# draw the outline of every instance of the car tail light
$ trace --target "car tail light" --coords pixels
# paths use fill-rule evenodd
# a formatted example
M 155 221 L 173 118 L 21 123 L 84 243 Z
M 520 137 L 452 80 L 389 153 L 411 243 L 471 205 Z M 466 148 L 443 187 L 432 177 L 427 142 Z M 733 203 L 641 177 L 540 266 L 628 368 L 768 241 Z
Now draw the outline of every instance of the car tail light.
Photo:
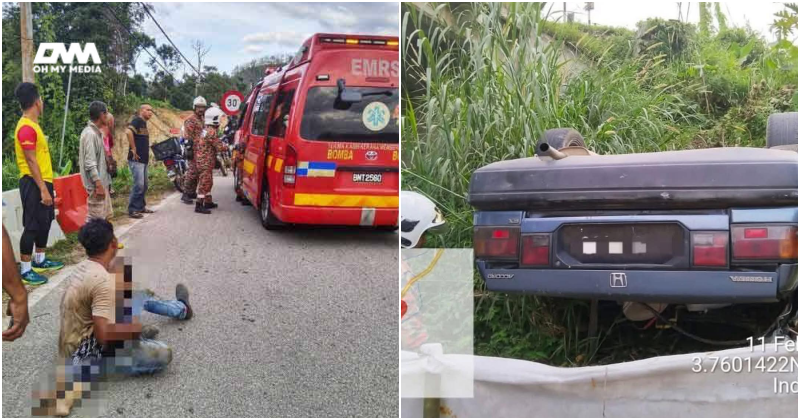
M 797 226 L 763 226 L 757 227 L 735 226 L 732 229 L 732 238 L 733 258 L 739 260 L 798 260 Z
M 294 186 L 296 179 L 297 159 L 297 155 L 295 150 L 291 146 L 287 146 L 287 152 L 283 168 L 283 181 L 284 185 L 290 186 Z
M 475 255 L 479 257 L 488 257 L 514 259 L 518 258 L 520 231 L 518 227 L 475 227 L 474 232 L 474 245 Z
M 694 232 L 692 235 L 693 261 L 693 266 L 724 267 L 728 265 L 728 232 Z
M 522 236 L 521 264 L 527 266 L 546 266 L 550 264 L 550 235 L 546 234 L 537 234 L 535 235 L 526 235 Z

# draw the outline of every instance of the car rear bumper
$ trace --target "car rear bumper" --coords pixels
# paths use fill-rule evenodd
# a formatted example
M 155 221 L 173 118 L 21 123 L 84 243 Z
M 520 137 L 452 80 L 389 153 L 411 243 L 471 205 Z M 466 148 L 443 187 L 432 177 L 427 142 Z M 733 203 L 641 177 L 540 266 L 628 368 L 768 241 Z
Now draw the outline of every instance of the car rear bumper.
M 537 269 L 515 269 L 487 268 L 486 262 L 478 260 L 476 264 L 490 291 L 511 292 L 548 296 L 621 301 L 635 301 L 669 303 L 743 303 L 774 302 L 797 288 L 797 264 L 780 265 L 775 272 L 713 271 L 661 271 L 605 270 Z
M 296 206 L 290 205 L 282 205 L 273 210 L 275 214 L 282 222 L 296 224 L 327 225 L 356 226 L 397 226 L 399 218 L 399 208 L 369 208 Z

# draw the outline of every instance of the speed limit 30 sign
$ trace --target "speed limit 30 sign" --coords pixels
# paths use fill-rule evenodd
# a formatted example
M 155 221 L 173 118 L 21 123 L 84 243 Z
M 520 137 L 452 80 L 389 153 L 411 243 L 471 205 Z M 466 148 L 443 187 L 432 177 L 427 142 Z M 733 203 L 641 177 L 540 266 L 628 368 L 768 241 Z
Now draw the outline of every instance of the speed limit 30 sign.
M 233 115 L 239 112 L 241 106 L 244 99 L 244 96 L 239 91 L 231 90 L 224 93 L 222 97 L 221 103 L 221 107 L 222 111 L 229 115 Z

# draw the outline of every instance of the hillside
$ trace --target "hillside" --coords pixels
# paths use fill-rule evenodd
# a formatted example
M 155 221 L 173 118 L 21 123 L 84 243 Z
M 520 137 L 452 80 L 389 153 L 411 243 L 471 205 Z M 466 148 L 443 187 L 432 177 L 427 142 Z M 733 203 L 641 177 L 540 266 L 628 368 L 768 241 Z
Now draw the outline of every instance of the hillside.
M 175 135 L 171 130 L 179 130 L 186 118 L 191 115 L 191 111 L 179 111 L 167 108 L 154 108 L 154 115 L 148 122 L 151 144 L 157 143 Z M 122 163 L 127 161 L 127 155 L 129 147 L 125 132 L 125 128 L 133 117 L 133 113 L 125 113 L 121 115 L 115 115 L 114 144 L 112 151 L 113 156 L 118 162 Z

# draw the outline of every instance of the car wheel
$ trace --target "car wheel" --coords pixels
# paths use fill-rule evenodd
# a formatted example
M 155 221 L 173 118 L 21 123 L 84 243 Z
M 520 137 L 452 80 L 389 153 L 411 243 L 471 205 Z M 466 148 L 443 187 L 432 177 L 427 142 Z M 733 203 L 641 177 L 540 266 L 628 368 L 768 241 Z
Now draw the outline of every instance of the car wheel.
M 546 142 L 552 148 L 558 150 L 567 147 L 575 146 L 582 147 L 586 147 L 585 141 L 579 132 L 573 129 L 567 128 L 558 128 L 556 129 L 546 130 L 537 142 L 536 150 L 539 150 L 541 144 Z
M 798 112 L 789 112 L 787 113 L 779 113 L 773 114 L 768 117 L 767 123 L 766 146 L 770 148 L 777 146 L 798 145 Z
M 277 219 L 271 211 L 269 203 L 270 201 L 269 192 L 269 188 L 266 182 L 263 183 L 259 213 L 262 225 L 265 229 L 270 230 L 280 229 L 284 224 Z

